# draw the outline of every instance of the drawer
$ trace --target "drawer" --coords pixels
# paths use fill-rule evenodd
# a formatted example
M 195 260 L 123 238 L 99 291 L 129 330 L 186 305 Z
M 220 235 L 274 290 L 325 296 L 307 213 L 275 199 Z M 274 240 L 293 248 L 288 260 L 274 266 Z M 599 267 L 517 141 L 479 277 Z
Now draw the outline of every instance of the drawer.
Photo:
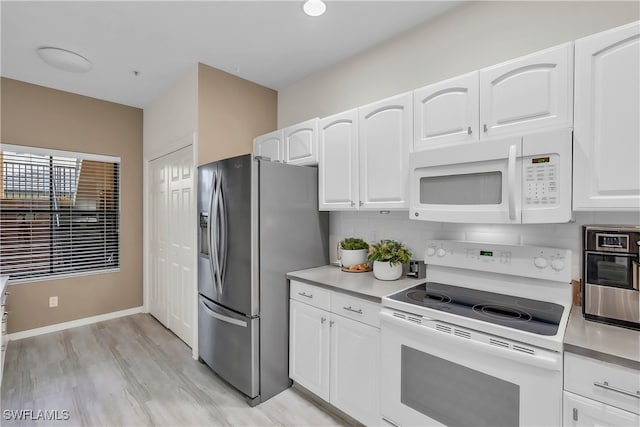
M 330 291 L 324 288 L 292 280 L 290 282 L 290 298 L 313 306 L 324 310 L 329 311 L 330 307 Z
M 331 297 L 331 312 L 349 318 L 359 321 L 378 328 L 380 327 L 380 322 L 379 315 L 381 307 L 380 304 L 375 303 L 359 298 L 336 292 L 332 292 Z
M 574 393 L 640 415 L 640 371 L 578 355 L 572 353 L 564 352 L 564 389 Z

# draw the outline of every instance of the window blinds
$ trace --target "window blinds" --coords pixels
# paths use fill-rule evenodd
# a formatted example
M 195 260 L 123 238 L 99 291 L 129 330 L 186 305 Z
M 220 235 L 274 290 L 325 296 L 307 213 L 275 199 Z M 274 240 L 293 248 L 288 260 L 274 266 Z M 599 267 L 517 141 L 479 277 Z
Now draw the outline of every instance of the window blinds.
M 119 243 L 119 204 L 120 188 L 119 174 L 120 158 L 49 150 L 17 146 L 1 145 L 0 150 L 0 167 L 2 178 L 0 182 L 0 275 L 11 275 L 12 279 L 22 279 L 115 269 L 120 266 Z

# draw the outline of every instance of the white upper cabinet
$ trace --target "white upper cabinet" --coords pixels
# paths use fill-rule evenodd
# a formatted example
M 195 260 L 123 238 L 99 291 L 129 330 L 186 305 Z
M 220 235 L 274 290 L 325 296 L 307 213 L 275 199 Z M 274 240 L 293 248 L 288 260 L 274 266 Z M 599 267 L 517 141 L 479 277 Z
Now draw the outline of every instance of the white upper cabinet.
M 358 159 L 358 109 L 354 109 L 321 119 L 319 123 L 319 148 L 318 153 L 319 175 L 319 210 L 346 210 L 357 209 L 359 204 Z
M 480 70 L 480 130 L 483 138 L 524 132 L 552 127 L 571 126 L 573 121 L 573 43 L 569 42 L 561 45 Z
M 367 105 L 359 109 L 359 165 L 360 199 L 359 204 L 362 209 L 400 210 L 408 210 L 408 157 L 413 138 L 413 130 L 412 93 L 409 92 Z
M 254 155 L 264 157 L 269 159 L 272 161 L 284 161 L 283 130 L 277 130 L 257 137 L 254 140 Z
M 318 160 L 318 146 L 317 142 L 318 128 L 318 117 L 310 120 L 294 125 L 288 127 L 284 129 L 284 162 L 289 164 L 306 165 L 317 164 Z
M 574 177 L 573 202 L 575 210 L 640 210 L 640 76 L 640 22 L 630 24 L 580 39 L 575 42 L 575 112 L 574 141 Z
M 417 151 L 444 144 L 463 142 L 477 141 L 479 137 L 479 93 L 478 89 L 479 81 L 478 70 L 470 73 L 427 86 L 414 91 L 414 139 L 413 150 Z

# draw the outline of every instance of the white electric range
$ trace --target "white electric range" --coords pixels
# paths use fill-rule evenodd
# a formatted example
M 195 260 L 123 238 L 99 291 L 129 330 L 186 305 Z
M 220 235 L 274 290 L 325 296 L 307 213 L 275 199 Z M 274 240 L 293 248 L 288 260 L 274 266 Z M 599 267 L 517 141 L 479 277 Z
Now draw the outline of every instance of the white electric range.
M 382 366 L 386 367 L 382 374 L 382 419 L 396 426 L 422 425 L 473 426 L 552 426 L 561 424 L 562 384 L 562 342 L 571 307 L 571 251 L 562 249 L 436 240 L 427 241 L 425 253 L 427 276 L 425 283 L 384 298 L 381 318 Z

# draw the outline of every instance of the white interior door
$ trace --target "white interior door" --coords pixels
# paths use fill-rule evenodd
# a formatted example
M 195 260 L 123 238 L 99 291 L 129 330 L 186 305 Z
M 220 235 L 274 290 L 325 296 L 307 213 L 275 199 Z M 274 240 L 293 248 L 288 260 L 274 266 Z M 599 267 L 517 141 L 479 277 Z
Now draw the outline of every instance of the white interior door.
M 167 294 L 167 238 L 168 220 L 167 169 L 165 165 L 166 158 L 161 158 L 150 162 L 150 214 L 150 255 L 149 302 L 150 313 L 157 319 L 166 326 L 168 325 Z
M 186 343 L 192 346 L 194 312 L 193 301 L 195 277 L 194 261 L 195 257 L 195 243 L 194 239 L 195 229 L 195 219 L 193 185 L 193 163 L 191 146 L 170 154 L 168 168 L 169 206 L 168 235 L 169 258 L 168 266 L 169 270 L 168 294 L 169 322 L 168 327 Z
M 151 229 L 151 276 L 149 282 L 149 305 L 150 313 L 171 330 L 187 344 L 192 346 L 194 333 L 195 255 L 195 211 L 193 187 L 193 162 L 192 145 L 151 162 Z

